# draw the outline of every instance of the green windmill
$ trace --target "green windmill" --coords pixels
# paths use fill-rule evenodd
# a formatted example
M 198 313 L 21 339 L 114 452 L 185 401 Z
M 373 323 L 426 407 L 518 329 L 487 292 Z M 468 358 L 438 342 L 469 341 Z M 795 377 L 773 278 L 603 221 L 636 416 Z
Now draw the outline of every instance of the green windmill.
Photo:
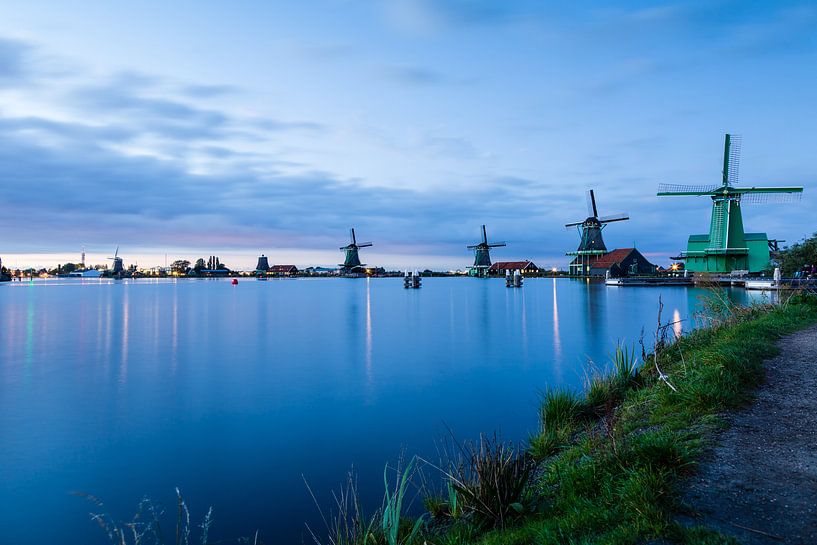
M 770 248 L 776 245 L 777 241 L 769 241 L 766 233 L 744 233 L 741 203 L 765 203 L 774 199 L 778 202 L 789 202 L 799 198 L 803 187 L 737 187 L 740 153 L 740 136 L 725 134 L 725 140 L 722 181 L 720 185 L 702 186 L 692 186 L 668 184 L 659 184 L 658 196 L 710 196 L 713 202 L 709 234 L 689 235 L 687 251 L 678 258 L 685 261 L 686 269 L 693 272 L 728 273 L 736 271 L 760 272 L 767 268 L 770 260 Z

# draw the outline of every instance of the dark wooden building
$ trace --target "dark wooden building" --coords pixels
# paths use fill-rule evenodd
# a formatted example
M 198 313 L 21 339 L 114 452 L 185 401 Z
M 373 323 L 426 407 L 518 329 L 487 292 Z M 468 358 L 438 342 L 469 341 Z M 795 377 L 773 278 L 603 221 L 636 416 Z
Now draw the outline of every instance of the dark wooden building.
M 608 272 L 611 277 L 635 276 L 652 274 L 656 273 L 657 267 L 651 263 L 635 248 L 623 248 L 614 250 L 598 256 L 586 256 L 583 263 L 578 262 L 579 256 L 570 264 L 571 273 L 590 276 L 607 276 Z M 583 267 L 585 271 L 579 271 L 578 267 Z
M 292 265 L 274 265 L 268 269 L 268 272 L 274 275 L 293 275 L 299 272 L 296 266 Z
M 489 269 L 489 274 L 494 275 L 504 275 L 508 270 L 512 273 L 517 270 L 519 270 L 524 274 L 538 273 L 539 269 L 532 261 L 527 260 L 525 261 L 518 261 L 496 262 L 491 265 Z

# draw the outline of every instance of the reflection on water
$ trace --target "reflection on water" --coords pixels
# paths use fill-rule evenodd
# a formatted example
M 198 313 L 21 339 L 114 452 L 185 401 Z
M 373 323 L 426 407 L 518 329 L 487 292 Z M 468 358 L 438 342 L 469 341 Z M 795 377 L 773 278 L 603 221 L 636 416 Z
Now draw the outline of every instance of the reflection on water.
M 561 348 L 561 340 L 559 332 L 558 296 L 557 293 L 557 278 L 552 279 L 553 290 L 552 294 L 553 320 L 553 331 L 554 357 L 555 361 L 561 361 L 561 357 L 562 353 Z
M 192 506 L 215 505 L 217 539 L 249 534 L 256 527 L 279 543 L 301 542 L 303 523 L 317 514 L 300 476 L 304 475 L 316 491 L 331 491 L 353 465 L 358 471 L 363 502 L 372 507 L 381 501 L 383 465 L 401 452 L 436 457 L 436 442 L 450 428 L 463 438 L 499 429 L 507 439 L 525 439 L 536 426 L 537 392 L 551 384 L 581 389 L 588 358 L 603 363 L 617 340 L 636 343 L 642 327 L 654 328 L 659 294 L 672 311 L 675 335 L 683 331 L 680 324 L 698 307 L 700 290 L 680 288 L 607 288 L 601 284 L 559 279 L 527 279 L 522 290 L 507 290 L 502 280 L 426 278 L 422 290 L 403 290 L 401 279 L 243 281 L 236 287 L 224 281 L 113 282 L 51 281 L 0 287 L 0 506 L 0 534 L 4 543 L 60 543 L 64 545 L 104 543 L 103 535 L 87 520 L 87 505 L 68 494 L 77 489 L 95 494 L 125 519 L 145 493 L 171 503 L 174 486 L 181 486 Z M 729 297 L 747 299 L 746 293 L 733 291 Z
M 680 338 L 683 334 L 683 330 L 682 319 L 680 311 L 677 307 L 673 313 L 673 329 L 674 335 L 676 339 Z
M 123 290 L 123 294 L 121 310 L 122 314 L 121 320 L 122 324 L 122 330 L 121 335 L 122 341 L 120 363 L 119 382 L 122 383 L 126 382 L 127 378 L 127 371 L 129 352 L 129 332 L 130 334 L 128 304 L 129 306 L 129 291 L 126 285 Z
M 371 387 L 372 383 L 372 327 L 371 304 L 371 278 L 366 277 L 366 324 L 365 328 L 366 336 L 365 335 L 366 343 L 366 366 L 367 386 Z

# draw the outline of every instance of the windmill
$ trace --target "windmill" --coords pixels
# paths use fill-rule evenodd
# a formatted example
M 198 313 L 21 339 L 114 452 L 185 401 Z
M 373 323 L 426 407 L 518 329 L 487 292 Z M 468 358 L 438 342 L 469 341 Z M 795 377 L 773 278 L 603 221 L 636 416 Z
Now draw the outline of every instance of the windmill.
M 350 233 L 351 239 L 351 243 L 338 249 L 345 251 L 345 256 L 344 263 L 340 265 L 346 272 L 357 272 L 365 265 L 360 262 L 359 253 L 359 248 L 370 247 L 374 245 L 370 242 L 362 243 L 357 243 L 356 240 L 355 229 L 351 228 Z
M 121 277 L 124 271 L 123 260 L 122 258 L 118 256 L 119 246 L 117 245 L 115 253 L 113 257 L 109 257 L 106 259 L 112 260 L 111 276 Z
M 602 231 L 609 223 L 629 220 L 629 215 L 625 213 L 616 214 L 599 218 L 594 192 L 591 188 L 587 193 L 587 199 L 588 217 L 582 221 L 565 224 L 566 230 L 575 227 L 579 230 L 581 238 L 580 243 L 576 251 L 567 253 L 568 256 L 575 256 L 568 268 L 571 275 L 588 275 L 590 266 L 593 258 L 603 255 L 608 252 L 603 240 Z
M 468 249 L 473 249 L 475 254 L 474 263 L 468 272 L 472 276 L 484 277 L 488 275 L 488 271 L 491 267 L 490 252 L 491 248 L 507 246 L 505 242 L 501 242 L 489 243 L 487 237 L 486 226 L 482 224 L 482 242 L 474 245 L 467 246 Z
M 737 187 L 739 167 L 741 141 L 739 136 L 726 134 L 725 138 L 722 179 L 719 185 L 687 185 L 659 184 L 658 196 L 709 196 L 712 200 L 712 207 L 709 234 L 689 235 L 687 251 L 678 258 L 685 261 L 686 269 L 693 272 L 728 273 L 734 271 L 760 272 L 768 267 L 770 256 L 770 245 L 777 241 L 769 241 L 766 233 L 746 233 L 743 226 L 741 203 L 790 202 L 799 198 L 803 188 L 798 186 L 780 187 Z

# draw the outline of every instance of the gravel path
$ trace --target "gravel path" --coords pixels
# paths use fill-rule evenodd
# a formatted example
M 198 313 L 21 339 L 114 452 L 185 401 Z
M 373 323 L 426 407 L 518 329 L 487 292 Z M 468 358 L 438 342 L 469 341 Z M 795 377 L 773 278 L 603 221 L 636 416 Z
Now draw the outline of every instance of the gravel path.
M 766 544 L 817 544 L 817 325 L 780 340 L 781 354 L 766 363 L 767 380 L 758 390 L 755 402 L 747 408 L 728 417 L 729 428 L 719 435 L 717 446 L 705 456 L 683 499 L 701 515 L 693 521 L 733 536 L 745 545 Z

